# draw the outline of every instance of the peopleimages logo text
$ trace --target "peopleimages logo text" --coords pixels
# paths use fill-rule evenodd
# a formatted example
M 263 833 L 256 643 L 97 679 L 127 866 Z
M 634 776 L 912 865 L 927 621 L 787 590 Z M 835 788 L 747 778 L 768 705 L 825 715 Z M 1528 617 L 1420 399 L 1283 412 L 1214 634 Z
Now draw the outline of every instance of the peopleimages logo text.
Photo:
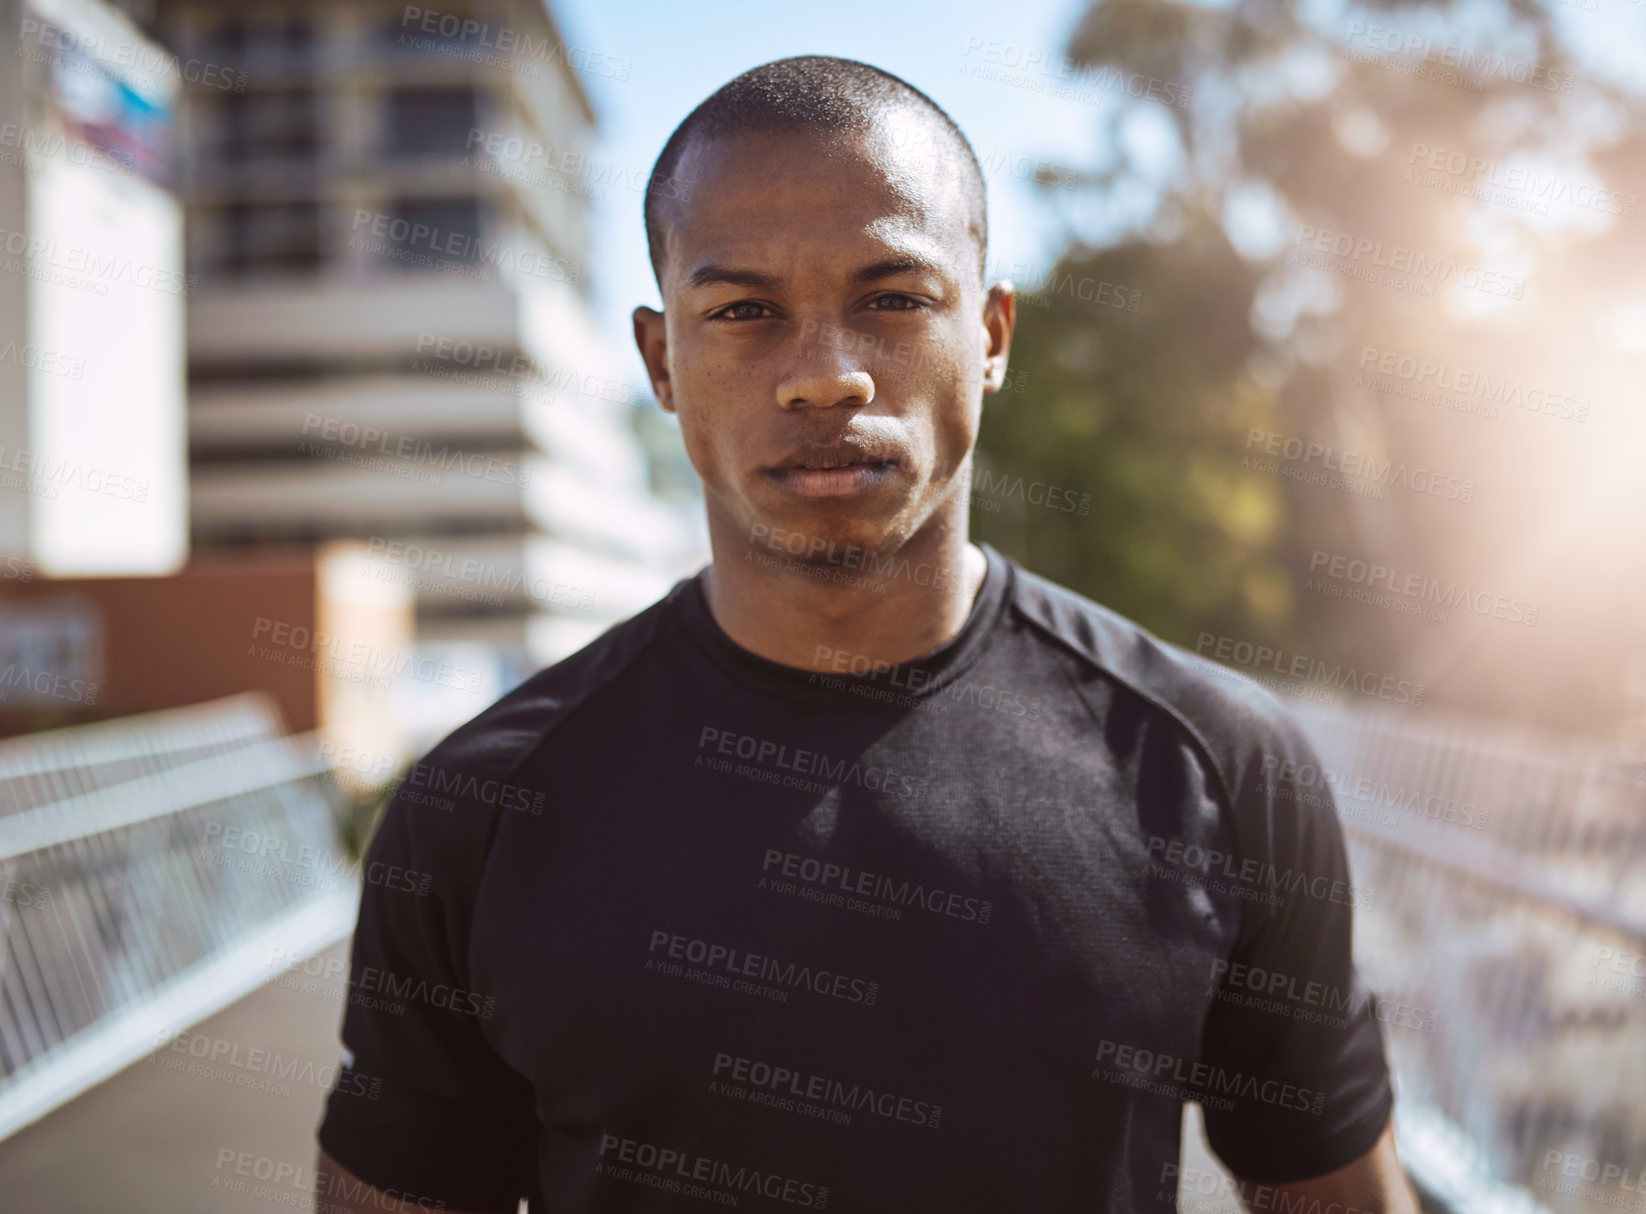
M 1550 389 L 1523 385 L 1504 375 L 1495 381 L 1489 372 L 1449 366 L 1445 363 L 1397 351 L 1364 346 L 1357 361 L 1362 372 L 1373 367 L 1378 374 L 1393 377 L 1415 387 L 1428 387 L 1467 398 L 1477 398 L 1492 405 L 1515 406 L 1544 415 L 1582 422 L 1587 419 L 1591 401 Z
M 1536 626 L 1540 604 L 1484 590 L 1477 591 L 1467 585 L 1385 565 L 1378 562 L 1317 550 L 1312 551 L 1309 566 L 1310 574 L 1369 588 L 1380 588 L 1394 594 L 1420 601 L 1439 603 L 1451 608 L 1464 607 L 1478 615 L 1489 615 L 1496 619 Z
M 1348 1024 L 1347 1017 L 1312 1014 L 1344 1012 L 1358 1017 L 1369 1005 L 1377 1022 L 1434 1035 L 1440 1020 L 1437 1013 L 1422 1007 L 1386 1000 L 1366 989 L 1347 989 L 1312 979 L 1302 979 L 1286 972 L 1215 958 L 1209 976 L 1215 997 L 1235 996 L 1235 1001 L 1258 1010 L 1279 1010 L 1294 1018 L 1341 1028 Z
M 1433 35 L 1354 20 L 1349 23 L 1344 41 L 1350 46 L 1362 46 L 1370 50 L 1405 56 L 1481 77 L 1519 84 L 1564 95 L 1572 95 L 1576 78 L 1573 74 L 1522 59 L 1508 59 L 1496 50 L 1475 50 L 1454 42 L 1439 42 Z
M 1256 448 L 1266 455 L 1308 465 L 1318 459 L 1323 470 L 1344 476 L 1468 503 L 1473 501 L 1476 489 L 1475 481 L 1439 473 L 1429 469 L 1362 452 L 1257 428 L 1249 428 L 1245 448 L 1249 452 Z
M 1370 907 L 1375 892 L 1348 882 L 1298 869 L 1282 868 L 1265 861 L 1158 835 L 1149 835 L 1146 851 L 1152 863 L 1157 856 L 1173 867 L 1206 876 L 1224 878 L 1240 886 L 1272 893 L 1301 893 L 1317 899 L 1358 908 Z
M 1358 262 L 1365 258 L 1372 266 L 1410 276 L 1413 282 L 1426 285 L 1436 282 L 1517 300 L 1523 299 L 1525 290 L 1525 279 L 1470 264 L 1460 264 L 1451 257 L 1432 257 L 1424 252 L 1400 245 L 1385 246 L 1384 241 L 1301 225 L 1294 243 L 1312 251 Z
M 122 282 L 131 286 L 159 291 L 164 294 L 193 296 L 198 279 L 195 275 L 184 275 L 181 271 L 160 269 L 117 253 L 101 253 L 91 246 L 67 246 L 19 231 L 0 228 L 0 250 L 15 257 L 27 257 L 34 266 L 47 266 L 73 274 L 84 274 L 89 280 Z
M 1134 1072 L 1159 1082 L 1165 1077 L 1191 1091 L 1256 1100 L 1276 1107 L 1319 1115 L 1323 1108 L 1325 1093 L 1276 1080 L 1229 1071 L 1219 1066 L 1105 1038 L 1100 1042 L 1097 1054 L 1099 1067 L 1108 1062 L 1124 1072 Z
M 648 953 L 655 957 L 659 952 L 671 960 L 688 962 L 709 970 L 772 983 L 779 987 L 808 990 L 812 993 L 873 1007 L 877 1000 L 880 983 L 825 969 L 818 969 L 769 956 L 658 929 L 651 932 Z
M 596 1173 L 622 1179 L 634 1179 L 627 1168 L 616 1168 L 618 1164 L 632 1165 L 658 1176 L 661 1188 L 721 1204 L 736 1204 L 736 1194 L 719 1194 L 690 1183 L 697 1182 L 743 1193 L 756 1193 L 767 1198 L 802 1207 L 820 1209 L 827 1207 L 828 1187 L 771 1172 L 712 1158 L 688 1151 L 603 1132 Z
M 406 788 L 425 788 L 435 793 L 446 794 L 470 804 L 488 805 L 522 811 L 541 817 L 546 798 L 545 793 L 494 779 L 483 779 L 471 773 L 432 765 L 425 760 L 411 766 L 396 795 L 404 797 Z
M 915 799 L 923 798 L 927 791 L 927 778 L 898 773 L 871 763 L 866 765 L 857 761 L 831 757 L 820 752 L 799 748 L 790 748 L 787 744 L 705 725 L 701 730 L 698 745 L 700 751 L 712 746 L 718 753 L 810 777 L 816 777 L 835 785 L 849 784 Z M 701 753 L 695 766 L 704 763 Z
M 1193 100 L 1193 86 L 1127 71 L 1122 67 L 1108 63 L 1085 63 L 1041 49 L 972 36 L 967 41 L 964 57 L 976 56 L 984 64 L 995 65 L 1008 71 L 1046 78 L 1077 87 L 1088 87 L 1124 94 L 1135 99 L 1156 101 L 1168 107 L 1187 108 Z
M 1281 798 L 1331 806 L 1331 792 L 1343 798 L 1403 811 L 1443 824 L 1455 824 L 1474 829 L 1485 829 L 1489 821 L 1491 807 L 1483 807 L 1472 801 L 1463 801 L 1383 779 L 1271 755 L 1263 758 L 1260 769 L 1265 776 L 1278 781 L 1277 795 Z
M 1361 694 L 1413 706 L 1421 706 L 1426 693 L 1425 685 L 1334 662 L 1230 637 L 1202 632 L 1198 637 L 1194 652 L 1259 670 L 1270 670 L 1279 675 L 1316 682 L 1333 688 L 1354 690 Z
M 1539 201 L 1565 202 L 1577 207 L 1634 219 L 1638 211 L 1638 196 L 1619 192 L 1552 173 L 1542 172 L 1529 165 L 1511 165 L 1479 156 L 1414 142 L 1407 160 L 1408 167 L 1421 162 L 1426 168 L 1471 181 L 1485 173 L 1485 184 L 1509 191 L 1519 192 Z
M 753 1089 L 803 1102 L 809 1101 L 842 1110 L 838 1124 L 850 1124 L 850 1112 L 868 1112 L 883 1118 L 935 1129 L 939 1128 L 942 1105 L 857 1084 L 850 1084 L 828 1077 L 721 1052 L 714 1055 L 713 1076 L 725 1087 L 728 1079 Z
M 179 60 L 166 50 L 136 39 L 111 39 L 102 35 L 65 29 L 47 21 L 24 16 L 20 24 L 19 42 L 26 44 L 30 39 L 58 53 L 50 57 L 54 63 L 68 64 L 74 61 L 66 56 L 96 59 L 105 58 L 150 80 L 171 79 L 218 90 L 244 93 L 248 76 L 244 70 L 233 71 L 222 65 L 194 59 Z M 19 57 L 34 57 L 25 55 L 26 45 L 17 52 Z
M 502 26 L 494 27 L 465 14 L 407 5 L 401 14 L 400 27 L 411 26 L 423 34 L 473 46 L 515 58 L 552 64 L 561 63 L 575 71 L 626 81 L 632 70 L 632 61 L 569 45 L 547 32 L 537 37 L 528 31 Z
M 762 861 L 762 873 L 771 874 L 775 866 L 777 874 L 812 885 L 837 888 L 842 893 L 881 899 L 903 906 L 917 906 L 932 913 L 987 924 L 992 912 L 992 902 L 956 892 L 905 880 L 899 881 L 887 876 L 768 847 Z
M 862 545 L 837 543 L 825 537 L 762 524 L 754 524 L 750 531 L 750 542 L 812 562 L 828 563 L 846 569 L 860 569 L 872 579 L 903 580 L 919 585 L 939 588 L 956 585 L 964 570 L 935 565 L 925 561 L 911 562 L 907 556 L 893 555 L 884 556 Z

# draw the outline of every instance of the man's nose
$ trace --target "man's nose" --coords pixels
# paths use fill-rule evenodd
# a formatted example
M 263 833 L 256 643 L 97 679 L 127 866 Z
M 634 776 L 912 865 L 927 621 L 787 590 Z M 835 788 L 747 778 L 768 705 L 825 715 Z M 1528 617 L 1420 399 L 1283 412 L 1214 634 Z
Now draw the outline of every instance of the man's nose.
M 864 359 L 848 332 L 835 331 L 824 336 L 814 333 L 803 337 L 797 344 L 789 373 L 780 380 L 777 390 L 777 404 L 786 409 L 868 405 L 874 398 L 874 380 L 863 367 Z

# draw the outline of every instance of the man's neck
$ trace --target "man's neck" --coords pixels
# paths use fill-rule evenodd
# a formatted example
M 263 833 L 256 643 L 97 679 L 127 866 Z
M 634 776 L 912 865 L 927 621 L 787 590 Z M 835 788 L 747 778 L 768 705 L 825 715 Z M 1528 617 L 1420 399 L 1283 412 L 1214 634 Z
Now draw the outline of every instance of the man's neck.
M 833 566 L 799 565 L 782 547 L 747 541 L 743 534 L 721 543 L 710 527 L 714 558 L 705 585 L 710 610 L 719 627 L 739 646 L 769 660 L 806 670 L 866 669 L 909 661 L 941 647 L 964 627 L 987 570 L 986 556 L 968 540 L 964 524 L 915 538 L 894 553 L 868 554 L 858 550 Z

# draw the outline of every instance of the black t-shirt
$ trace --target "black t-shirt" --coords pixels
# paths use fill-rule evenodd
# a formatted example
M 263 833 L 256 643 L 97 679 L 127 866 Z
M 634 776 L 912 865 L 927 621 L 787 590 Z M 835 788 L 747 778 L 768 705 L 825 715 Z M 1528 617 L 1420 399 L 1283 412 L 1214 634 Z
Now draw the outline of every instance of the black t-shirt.
M 1351 909 L 1370 895 L 1352 883 L 1334 810 L 1288 797 L 1280 768 L 1314 756 L 1270 693 L 1025 570 L 985 545 L 988 573 L 962 631 L 927 657 L 876 672 L 851 654 L 826 654 L 840 674 L 812 674 L 749 654 L 714 623 L 698 577 L 525 683 L 439 744 L 399 788 L 370 847 L 343 1031 L 347 1054 L 318 1137 L 329 1154 L 367 1183 L 452 1209 L 509 1209 L 523 1195 L 534 1212 L 826 1209 L 845 1212 L 1174 1210 L 1182 1101 L 1199 1099 L 1212 1146 L 1234 1173 L 1254 1182 L 1301 1179 L 1337 1169 L 1372 1148 L 1392 1103 L 1378 1022 L 1351 965 Z

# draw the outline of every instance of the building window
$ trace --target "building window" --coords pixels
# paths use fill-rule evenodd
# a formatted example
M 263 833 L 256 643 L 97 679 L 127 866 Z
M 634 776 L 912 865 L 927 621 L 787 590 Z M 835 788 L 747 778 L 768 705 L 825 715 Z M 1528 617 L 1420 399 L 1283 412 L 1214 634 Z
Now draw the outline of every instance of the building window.
M 218 99 L 221 117 L 220 155 L 224 161 L 236 164 L 264 160 L 313 159 L 318 153 L 317 94 L 312 88 L 289 89 L 265 89 L 243 93 L 224 92 Z
M 247 26 L 243 17 L 231 15 L 223 19 L 216 28 L 214 41 L 215 49 L 227 53 L 244 53 L 248 43 Z
M 480 200 L 473 196 L 436 198 L 400 198 L 389 209 L 389 218 L 381 234 L 372 232 L 369 248 L 371 259 L 386 269 L 412 271 L 438 270 L 481 260 L 485 252 L 482 246 L 485 216 Z
M 227 15 L 210 29 L 201 51 L 234 69 L 244 68 L 248 63 L 277 66 L 284 70 L 309 64 L 317 39 L 313 18 L 306 12 L 291 12 L 286 14 L 272 13 L 258 14 L 249 20 L 244 13 Z
M 311 50 L 315 41 L 315 32 L 312 21 L 306 15 L 294 14 L 286 17 L 280 28 L 280 42 L 287 52 L 298 55 L 304 54 Z
M 318 207 L 312 202 L 273 203 L 238 202 L 225 206 L 221 212 L 217 272 L 227 278 L 255 278 L 316 273 L 321 263 L 321 246 Z
M 433 87 L 395 87 L 386 95 L 386 151 L 394 155 L 415 156 L 461 155 L 466 151 L 471 131 L 480 125 L 479 93 L 473 86 Z

